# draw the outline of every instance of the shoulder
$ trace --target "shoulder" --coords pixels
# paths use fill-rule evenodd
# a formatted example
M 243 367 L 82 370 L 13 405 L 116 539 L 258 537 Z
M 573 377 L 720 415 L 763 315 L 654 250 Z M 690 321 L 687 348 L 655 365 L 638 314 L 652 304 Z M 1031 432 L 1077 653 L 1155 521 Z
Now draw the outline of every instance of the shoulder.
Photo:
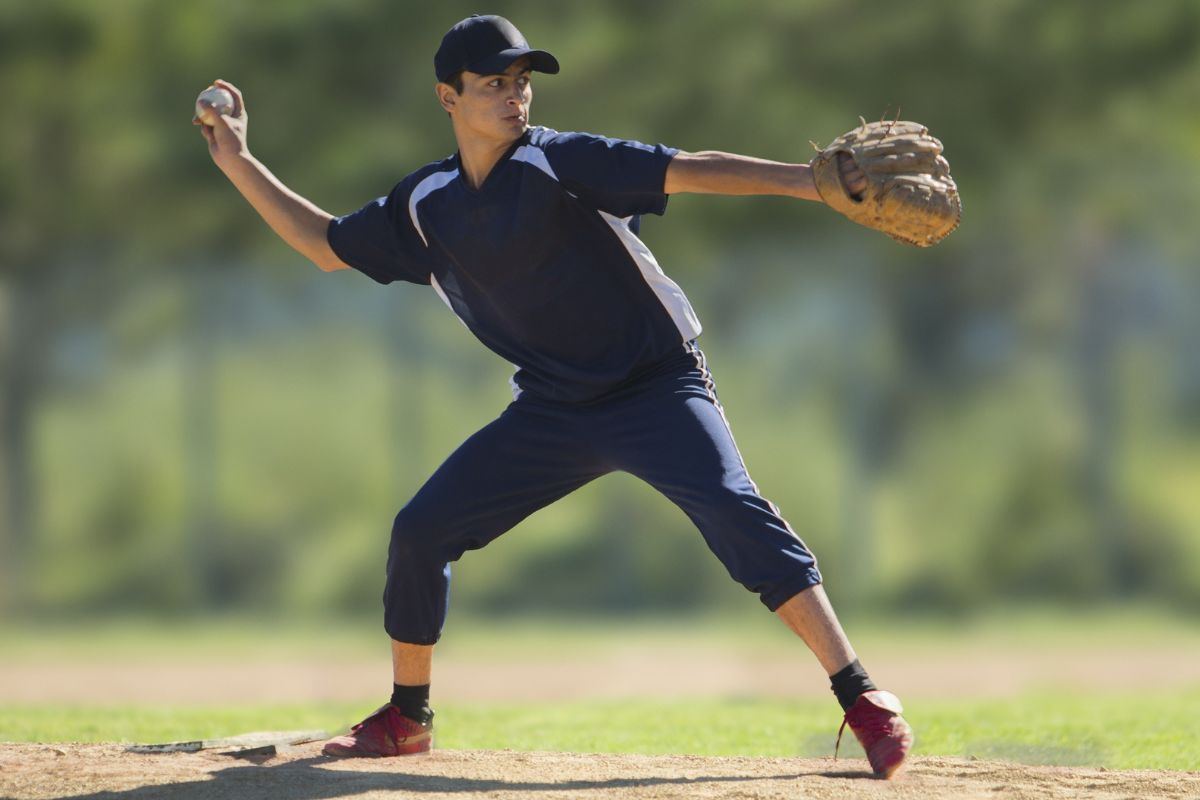
M 407 198 L 419 189 L 423 189 L 433 184 L 443 185 L 458 175 L 458 165 L 457 158 L 453 155 L 439 161 L 431 162 L 414 171 L 401 180 L 394 188 L 392 194 L 393 199 Z
M 572 135 L 570 134 L 564 134 L 554 129 L 542 126 L 532 126 L 527 130 L 526 134 L 529 144 L 535 147 L 542 148 L 555 143 L 562 137 Z
M 529 129 L 527 133 L 529 144 L 542 149 L 553 148 L 562 146 L 583 145 L 616 141 L 596 134 L 575 131 L 561 132 L 548 127 L 536 126 Z
M 550 128 L 536 127 L 527 132 L 528 144 L 520 149 L 520 159 L 534 163 L 547 172 L 571 175 L 582 171 L 588 172 L 604 168 L 608 153 L 618 140 L 583 132 L 561 132 Z
M 678 150 L 667 146 L 647 144 L 637 140 L 612 137 L 588 132 L 561 132 L 548 128 L 539 127 L 530 129 L 529 136 L 530 144 L 550 154 L 571 159 L 576 158 L 588 160 L 599 159 L 604 164 L 614 157 L 622 158 L 630 154 L 665 154 L 672 157 Z

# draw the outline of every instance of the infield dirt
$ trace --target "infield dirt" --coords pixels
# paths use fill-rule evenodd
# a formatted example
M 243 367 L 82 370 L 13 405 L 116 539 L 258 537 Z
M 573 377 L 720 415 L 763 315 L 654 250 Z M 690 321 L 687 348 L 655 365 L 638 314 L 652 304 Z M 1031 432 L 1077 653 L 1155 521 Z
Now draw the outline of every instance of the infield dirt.
M 711 798 L 812 800 L 902 798 L 973 800 L 980 798 L 1076 798 L 1102 800 L 1200 797 L 1200 774 L 1027 766 L 1006 763 L 929 757 L 915 759 L 895 780 L 886 782 L 871 778 L 863 760 L 578 754 L 495 751 L 436 751 L 427 755 L 397 759 L 336 760 L 322 757 L 317 742 L 251 762 L 215 751 L 150 755 L 128 753 L 121 745 L 0 744 L 0 797 L 24 800 L 63 798 L 98 800 L 254 800 L 258 798 L 360 798 L 364 800 L 411 798 L 586 800 L 590 798 Z

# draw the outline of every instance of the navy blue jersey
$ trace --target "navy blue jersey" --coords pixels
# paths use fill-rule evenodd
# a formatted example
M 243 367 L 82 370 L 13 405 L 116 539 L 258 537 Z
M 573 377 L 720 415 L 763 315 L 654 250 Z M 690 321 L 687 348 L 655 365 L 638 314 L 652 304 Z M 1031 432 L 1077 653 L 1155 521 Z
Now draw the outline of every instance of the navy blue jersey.
M 683 352 L 683 345 L 700 334 L 701 326 L 681 289 L 665 275 L 637 233 L 640 214 L 665 212 L 664 175 L 676 149 L 538 127 L 525 131 L 475 191 L 463 180 L 458 155 L 419 169 L 398 183 L 390 194 L 330 223 L 327 239 L 341 260 L 381 283 L 404 281 L 430 285 L 482 343 L 517 367 L 514 387 L 548 399 L 576 402 L 598 398 Z

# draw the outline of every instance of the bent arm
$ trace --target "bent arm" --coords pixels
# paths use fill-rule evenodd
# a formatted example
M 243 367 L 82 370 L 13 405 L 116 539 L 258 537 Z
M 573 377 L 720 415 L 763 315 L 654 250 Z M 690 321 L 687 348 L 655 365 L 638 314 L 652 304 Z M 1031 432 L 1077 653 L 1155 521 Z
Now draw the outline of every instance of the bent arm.
M 248 116 L 242 92 L 227 81 L 217 80 L 214 85 L 228 90 L 235 100 L 232 115 L 219 115 L 207 104 L 202 104 L 193 123 L 199 126 L 214 162 L 275 232 L 289 245 L 327 272 L 350 268 L 334 252 L 328 243 L 327 232 L 332 216 L 287 187 L 251 154 L 247 142 Z
M 267 223 L 285 242 L 314 263 L 322 270 L 328 272 L 350 268 L 335 253 L 328 243 L 327 232 L 333 216 L 287 187 L 258 160 L 248 153 L 222 166 L 222 170 L 239 191 Z
M 820 198 L 813 182 L 811 168 L 806 164 L 789 164 L 716 151 L 706 151 L 694 153 L 680 151 L 668 165 L 664 188 L 665 194 L 692 193 L 735 195 L 781 195 L 820 202 Z

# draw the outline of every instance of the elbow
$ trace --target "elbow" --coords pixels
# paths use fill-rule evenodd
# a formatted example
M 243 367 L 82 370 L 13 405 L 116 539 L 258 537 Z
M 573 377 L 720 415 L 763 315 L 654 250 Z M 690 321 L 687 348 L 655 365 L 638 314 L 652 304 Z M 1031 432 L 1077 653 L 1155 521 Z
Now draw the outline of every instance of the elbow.
M 320 223 L 317 230 L 311 231 L 304 248 L 304 253 L 322 272 L 333 272 L 350 268 L 347 264 L 338 256 L 329 241 L 329 229 L 332 217 L 322 212 Z
M 322 272 L 333 272 L 349 268 L 349 265 L 342 261 L 330 247 L 319 248 L 305 254 Z
M 333 272 L 350 268 L 347 264 L 339 257 L 327 240 L 322 240 L 307 247 L 304 253 L 322 272 Z
M 664 194 L 671 195 L 689 191 L 688 181 L 690 169 L 694 160 L 693 154 L 680 150 L 668 163 L 664 179 Z
M 343 270 L 349 268 L 349 266 L 336 257 L 331 255 L 327 257 L 316 257 L 311 259 L 322 272 L 333 272 Z

